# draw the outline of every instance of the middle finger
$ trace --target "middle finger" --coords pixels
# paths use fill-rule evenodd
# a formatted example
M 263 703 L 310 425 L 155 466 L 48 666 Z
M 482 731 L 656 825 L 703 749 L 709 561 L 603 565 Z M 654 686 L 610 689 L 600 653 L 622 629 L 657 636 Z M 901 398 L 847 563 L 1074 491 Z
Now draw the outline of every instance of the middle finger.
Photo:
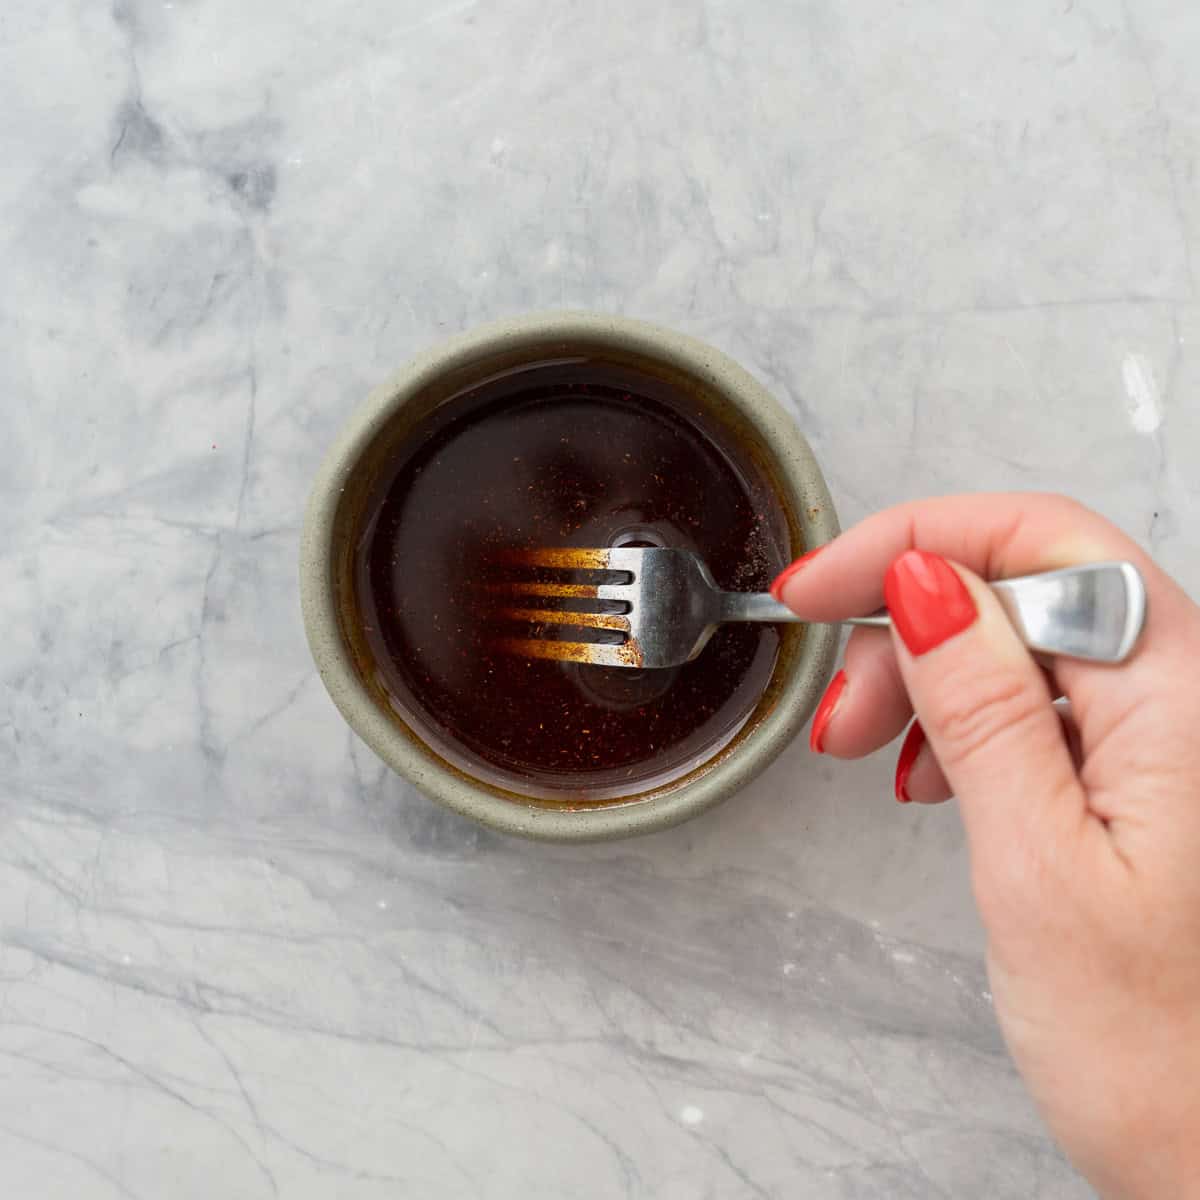
M 892 740 L 905 728 L 913 711 L 903 684 L 888 630 L 861 627 L 855 629 L 847 642 L 843 668 L 831 683 L 825 697 L 815 716 L 810 739 L 811 749 L 841 758 L 858 758 L 870 753 Z

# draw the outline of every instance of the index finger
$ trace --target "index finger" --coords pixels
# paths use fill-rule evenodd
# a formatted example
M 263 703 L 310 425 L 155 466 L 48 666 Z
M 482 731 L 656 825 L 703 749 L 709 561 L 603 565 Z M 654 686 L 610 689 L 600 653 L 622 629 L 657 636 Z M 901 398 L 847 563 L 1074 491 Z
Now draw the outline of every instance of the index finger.
M 985 579 L 1007 578 L 1089 562 L 1128 559 L 1140 569 L 1147 587 L 1149 616 L 1141 641 L 1133 657 L 1117 667 L 1059 658 L 1051 666 L 1054 681 L 1073 703 L 1086 752 L 1091 752 L 1129 711 L 1177 677 L 1187 643 L 1200 637 L 1200 615 L 1185 593 L 1132 540 L 1098 514 L 1064 496 L 1023 493 L 950 496 L 909 503 L 873 515 L 784 572 L 772 591 L 802 618 L 825 622 L 873 612 L 883 603 L 883 581 L 889 566 L 908 549 L 924 549 L 967 567 Z M 1113 671 L 1120 671 L 1121 687 L 1114 687 Z M 1144 720 L 1154 716 L 1142 706 Z
M 800 616 L 816 621 L 832 621 L 872 612 L 883 603 L 883 578 L 889 566 L 908 549 L 922 549 L 959 563 L 986 580 L 1007 578 L 1094 561 L 1119 558 L 1135 561 L 1151 585 L 1150 573 L 1162 575 L 1138 545 L 1098 514 L 1065 496 L 1028 493 L 996 493 L 940 497 L 903 504 L 874 514 L 784 572 L 771 590 Z

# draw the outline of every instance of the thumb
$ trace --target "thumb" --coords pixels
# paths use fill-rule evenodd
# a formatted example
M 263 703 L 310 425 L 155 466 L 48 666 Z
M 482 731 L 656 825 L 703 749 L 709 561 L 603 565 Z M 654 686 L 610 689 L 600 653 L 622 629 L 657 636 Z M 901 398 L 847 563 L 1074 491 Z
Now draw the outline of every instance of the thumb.
M 1086 797 L 1064 736 L 1044 675 L 1018 637 L 993 593 L 979 577 L 933 554 L 911 549 L 894 561 L 885 577 L 885 598 L 892 618 L 901 673 L 928 741 L 960 805 L 974 857 L 1001 852 L 1006 847 L 1025 852 L 1054 844 L 1086 812 Z

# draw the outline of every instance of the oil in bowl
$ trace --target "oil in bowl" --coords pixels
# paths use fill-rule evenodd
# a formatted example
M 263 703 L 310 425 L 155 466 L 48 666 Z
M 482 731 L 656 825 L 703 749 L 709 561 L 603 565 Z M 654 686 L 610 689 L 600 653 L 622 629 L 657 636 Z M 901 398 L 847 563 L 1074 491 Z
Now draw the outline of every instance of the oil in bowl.
M 349 639 L 364 674 L 410 731 L 459 772 L 534 803 L 575 807 L 620 804 L 686 775 L 734 741 L 761 702 L 780 652 L 780 632 L 771 625 L 724 625 L 696 659 L 676 669 L 643 671 L 511 656 L 499 648 L 488 589 L 498 555 L 515 550 L 549 547 L 675 546 L 698 552 L 726 590 L 763 591 L 797 549 L 769 470 L 719 414 L 681 386 L 638 362 L 582 353 L 519 364 L 438 400 L 380 465 L 351 532 L 353 549 Z

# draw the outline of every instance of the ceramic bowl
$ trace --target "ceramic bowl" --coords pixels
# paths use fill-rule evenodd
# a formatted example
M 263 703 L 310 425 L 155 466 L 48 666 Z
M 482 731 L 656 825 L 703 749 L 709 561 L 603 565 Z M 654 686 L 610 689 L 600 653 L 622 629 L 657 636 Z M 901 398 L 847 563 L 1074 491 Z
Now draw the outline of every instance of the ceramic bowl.
M 831 675 L 839 631 L 834 626 L 787 626 L 769 685 L 745 726 L 727 746 L 685 776 L 646 792 L 598 805 L 571 807 L 522 796 L 485 783 L 439 757 L 379 697 L 362 676 L 344 630 L 353 598 L 349 514 L 377 475 L 382 455 L 439 401 L 499 371 L 569 353 L 599 357 L 628 356 L 653 364 L 703 398 L 740 440 L 751 443 L 784 505 L 795 552 L 827 542 L 838 530 L 835 512 L 818 464 L 794 421 L 756 380 L 727 356 L 690 337 L 629 319 L 578 312 L 531 315 L 499 322 L 455 337 L 416 359 L 371 394 L 346 424 L 319 469 L 308 506 L 301 546 L 300 590 L 305 628 L 312 653 L 327 691 L 349 725 L 391 768 L 433 799 L 485 825 L 507 833 L 553 841 L 605 840 L 660 830 L 703 812 L 742 788 L 788 744 L 812 712 Z

